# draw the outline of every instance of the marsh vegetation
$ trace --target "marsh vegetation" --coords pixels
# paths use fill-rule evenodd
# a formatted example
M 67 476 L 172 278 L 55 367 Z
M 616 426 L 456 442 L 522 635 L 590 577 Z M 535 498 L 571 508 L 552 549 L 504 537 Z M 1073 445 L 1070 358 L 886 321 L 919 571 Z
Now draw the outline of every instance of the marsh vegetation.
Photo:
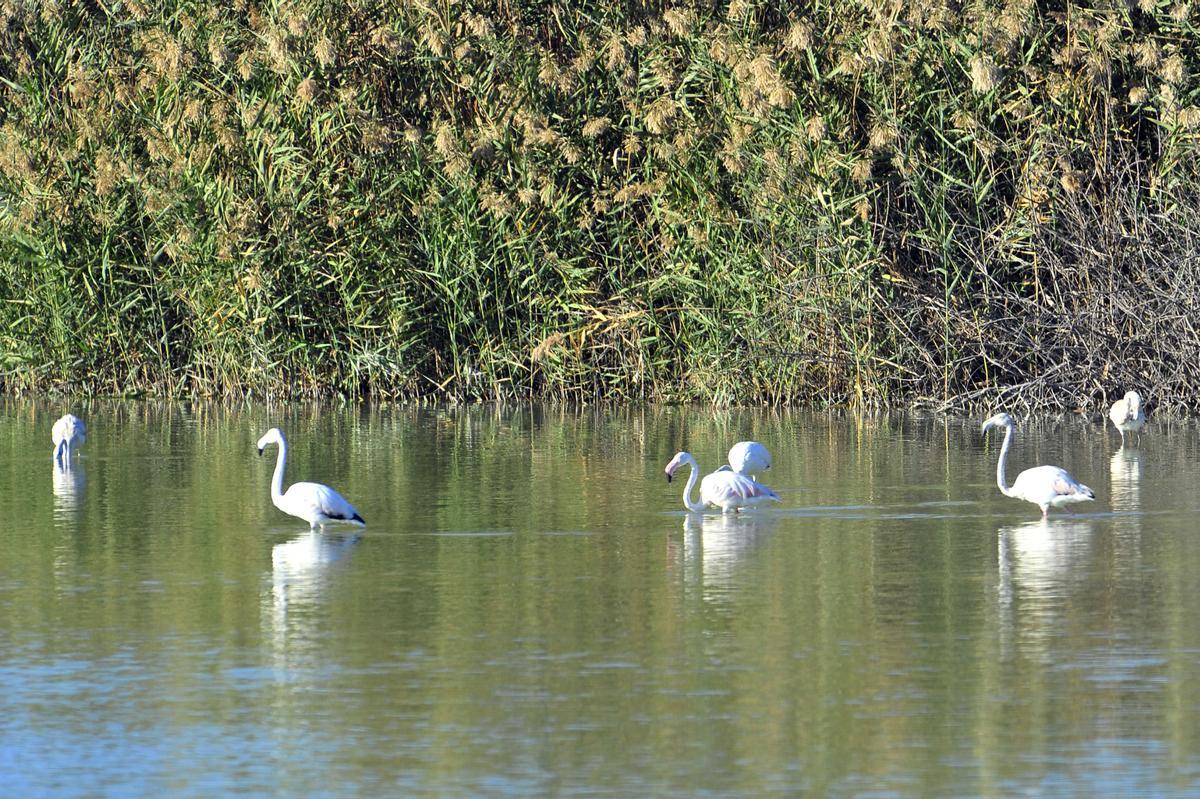
M 4 1 L 0 14 L 0 383 L 10 391 L 53 387 L 114 394 L 325 395 L 478 399 L 500 397 L 772 403 L 1099 408 L 1129 387 L 1145 387 L 1157 406 L 1185 405 L 1199 383 L 1200 339 L 1191 316 L 1196 297 L 1197 8 L 1187 3 L 898 2 L 684 5 L 659 3 L 353 2 L 39 2 Z

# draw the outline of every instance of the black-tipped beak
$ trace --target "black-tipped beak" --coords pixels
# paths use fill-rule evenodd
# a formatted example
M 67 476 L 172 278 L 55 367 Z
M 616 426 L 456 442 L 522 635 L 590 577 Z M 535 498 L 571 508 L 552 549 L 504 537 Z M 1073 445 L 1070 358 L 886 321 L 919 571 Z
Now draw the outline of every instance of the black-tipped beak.
M 666 474 L 666 479 L 669 484 L 672 480 L 672 475 L 669 473 Z
M 263 453 L 263 448 L 259 447 L 257 450 L 259 456 L 261 456 Z

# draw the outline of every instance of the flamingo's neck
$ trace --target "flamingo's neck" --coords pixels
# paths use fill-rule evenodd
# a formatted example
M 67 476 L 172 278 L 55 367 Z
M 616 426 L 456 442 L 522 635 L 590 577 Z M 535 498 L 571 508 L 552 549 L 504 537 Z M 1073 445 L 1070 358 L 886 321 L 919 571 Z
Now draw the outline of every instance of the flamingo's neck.
M 692 491 L 699 477 L 699 470 L 697 462 L 689 456 L 685 461 L 690 467 L 690 474 L 683 493 L 683 501 L 686 508 L 690 511 L 696 512 L 703 511 L 706 504 L 702 501 L 693 502 L 691 498 Z
M 278 451 L 276 464 L 273 475 L 271 486 L 271 495 L 273 503 L 278 507 L 281 501 L 283 493 L 282 489 L 287 453 L 287 445 L 285 440 L 281 438 L 277 441 Z
M 997 466 L 997 484 L 1002 493 L 1011 497 L 1011 490 L 1008 485 L 1005 477 L 1006 461 L 1010 446 L 1013 433 L 1013 424 L 1004 425 L 1006 430 Z

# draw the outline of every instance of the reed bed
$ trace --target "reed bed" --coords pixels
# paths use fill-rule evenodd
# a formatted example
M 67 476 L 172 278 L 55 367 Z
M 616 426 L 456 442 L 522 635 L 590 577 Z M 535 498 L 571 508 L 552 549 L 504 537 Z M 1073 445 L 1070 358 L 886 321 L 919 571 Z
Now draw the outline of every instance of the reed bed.
M 1096 408 L 1134 386 L 1163 408 L 1193 404 L 1200 342 L 1190 310 L 1197 303 L 1197 13 L 1191 4 L 940 2 L 662 4 L 443 2 L 428 4 L 300 0 L 224 7 L 182 0 L 76 3 L 0 1 L 0 387 L 8 391 L 57 390 L 112 394 L 480 400 L 525 397 L 579 400 L 941 407 Z

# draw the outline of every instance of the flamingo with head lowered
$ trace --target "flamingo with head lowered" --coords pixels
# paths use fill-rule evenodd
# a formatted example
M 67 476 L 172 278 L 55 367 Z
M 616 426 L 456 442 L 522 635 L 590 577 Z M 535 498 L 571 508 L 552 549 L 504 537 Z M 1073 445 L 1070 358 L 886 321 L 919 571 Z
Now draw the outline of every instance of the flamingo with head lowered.
M 311 528 L 316 528 L 332 522 L 346 522 L 365 527 L 365 520 L 349 502 L 331 487 L 322 484 L 307 482 L 298 482 L 291 485 L 285 493 L 282 489 L 283 478 L 287 453 L 287 444 L 283 434 L 278 428 L 272 428 L 258 440 L 257 447 L 260 457 L 266 446 L 273 443 L 278 446 L 277 460 L 271 484 L 271 500 L 279 510 L 309 522 Z
M 1005 475 L 1006 460 L 1012 439 L 1015 422 L 1008 413 L 1001 412 L 986 420 L 982 426 L 982 433 L 993 427 L 1002 427 L 1006 430 L 997 466 L 997 484 L 1003 494 L 1030 502 L 1040 507 L 1044 519 L 1051 507 L 1062 507 L 1079 502 L 1094 500 L 1095 494 L 1090 488 L 1079 482 L 1065 470 L 1059 467 L 1047 465 L 1029 468 L 1019 474 L 1011 487 L 1007 483 Z
M 1141 396 L 1135 391 L 1128 391 L 1122 399 L 1117 401 L 1110 407 L 1109 414 L 1110 419 L 1121 435 L 1121 442 L 1124 446 L 1126 433 L 1137 434 L 1140 444 L 1140 431 L 1147 421 L 1141 406 Z
M 53 458 L 65 466 L 69 466 L 74 449 L 84 443 L 86 436 L 86 428 L 81 419 L 69 413 L 61 417 L 54 425 L 52 429 L 52 440 L 54 444 Z
M 693 456 L 687 452 L 678 452 L 664 469 L 669 483 L 675 471 L 685 464 L 692 467 L 683 495 L 684 506 L 690 511 L 700 512 L 711 506 L 718 507 L 724 512 L 737 511 L 769 502 L 780 502 L 780 498 L 774 491 L 746 475 L 734 471 L 727 466 L 723 466 L 715 472 L 707 475 L 700 481 L 700 501 L 692 501 L 691 494 L 699 475 L 699 467 Z
M 733 471 L 756 478 L 757 475 L 769 469 L 771 465 L 771 456 L 766 447 L 757 441 L 741 441 L 731 447 L 728 454 L 729 464 Z

